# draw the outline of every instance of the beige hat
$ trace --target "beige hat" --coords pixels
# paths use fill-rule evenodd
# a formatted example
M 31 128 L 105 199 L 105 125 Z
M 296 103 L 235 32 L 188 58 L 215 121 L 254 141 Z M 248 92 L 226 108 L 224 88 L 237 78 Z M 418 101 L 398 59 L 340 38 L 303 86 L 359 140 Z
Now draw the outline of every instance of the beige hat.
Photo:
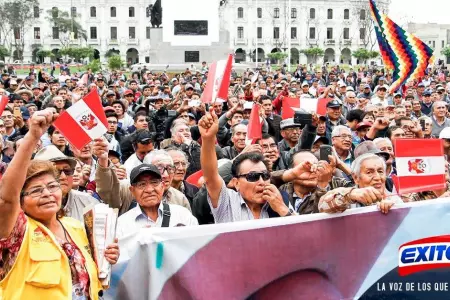
M 22 89 L 14 93 L 18 94 L 16 95 L 26 94 L 30 97 L 31 97 L 33 96 L 32 92 L 26 89 Z
M 50 145 L 46 147 L 37 152 L 34 158 L 36 160 L 45 160 L 53 162 L 64 161 L 66 161 L 70 166 L 73 170 L 76 166 L 77 162 L 74 158 L 70 157 L 69 157 L 64 154 L 54 145 Z

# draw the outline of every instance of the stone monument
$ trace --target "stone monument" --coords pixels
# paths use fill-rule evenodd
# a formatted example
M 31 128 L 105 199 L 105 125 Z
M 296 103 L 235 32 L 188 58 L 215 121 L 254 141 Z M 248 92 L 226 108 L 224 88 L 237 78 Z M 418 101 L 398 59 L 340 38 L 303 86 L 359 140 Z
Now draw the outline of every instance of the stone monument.
M 192 64 L 197 65 L 204 61 L 210 62 L 221 59 L 225 59 L 233 51 L 230 47 L 230 40 L 228 31 L 220 29 L 219 10 L 220 2 L 209 0 L 167 0 L 162 2 L 162 11 L 164 11 L 164 16 L 162 19 L 162 28 L 150 28 L 150 64 Z M 152 11 L 152 26 L 154 22 L 153 14 L 153 10 L 159 0 L 157 0 L 153 6 Z

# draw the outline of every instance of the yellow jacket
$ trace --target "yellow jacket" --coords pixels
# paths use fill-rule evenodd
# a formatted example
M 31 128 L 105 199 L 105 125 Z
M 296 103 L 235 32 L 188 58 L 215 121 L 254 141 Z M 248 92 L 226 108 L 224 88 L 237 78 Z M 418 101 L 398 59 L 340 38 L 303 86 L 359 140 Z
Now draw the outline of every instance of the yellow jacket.
M 55 239 L 53 233 L 40 223 L 28 217 L 27 218 L 27 227 L 23 241 L 17 258 L 14 265 L 7 275 L 0 283 L 0 300 L 7 299 L 71 299 L 72 293 L 72 287 L 71 272 L 68 258 L 63 250 Z M 101 289 L 101 284 L 98 278 L 97 268 L 90 253 L 89 243 L 82 223 L 72 218 L 62 218 L 60 220 L 69 234 L 72 240 L 78 247 L 82 253 L 86 262 L 85 267 L 89 274 L 90 282 L 90 291 L 91 299 L 98 299 L 98 294 Z

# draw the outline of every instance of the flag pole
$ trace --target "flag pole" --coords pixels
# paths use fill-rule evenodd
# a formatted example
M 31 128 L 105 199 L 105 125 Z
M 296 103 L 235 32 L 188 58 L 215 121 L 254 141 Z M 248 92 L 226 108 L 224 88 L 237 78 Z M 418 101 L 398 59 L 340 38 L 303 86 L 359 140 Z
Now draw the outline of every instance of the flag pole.
M 259 67 L 258 66 L 258 0 L 255 0 L 256 16 L 255 28 L 256 30 L 255 47 L 255 68 Z
M 288 0 L 288 30 L 287 34 L 288 40 L 288 72 L 290 72 L 291 64 L 291 8 L 291 0 Z

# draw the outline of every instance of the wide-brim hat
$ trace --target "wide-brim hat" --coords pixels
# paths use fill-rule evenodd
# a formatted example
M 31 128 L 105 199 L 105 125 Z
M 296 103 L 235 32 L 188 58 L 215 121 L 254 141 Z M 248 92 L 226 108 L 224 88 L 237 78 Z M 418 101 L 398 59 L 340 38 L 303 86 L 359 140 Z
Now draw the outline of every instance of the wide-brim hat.
M 73 170 L 76 166 L 77 162 L 74 158 L 67 156 L 63 153 L 54 145 L 50 145 L 46 147 L 37 152 L 34 158 L 36 160 L 45 160 L 53 162 L 62 162 L 64 161 L 68 163 Z

